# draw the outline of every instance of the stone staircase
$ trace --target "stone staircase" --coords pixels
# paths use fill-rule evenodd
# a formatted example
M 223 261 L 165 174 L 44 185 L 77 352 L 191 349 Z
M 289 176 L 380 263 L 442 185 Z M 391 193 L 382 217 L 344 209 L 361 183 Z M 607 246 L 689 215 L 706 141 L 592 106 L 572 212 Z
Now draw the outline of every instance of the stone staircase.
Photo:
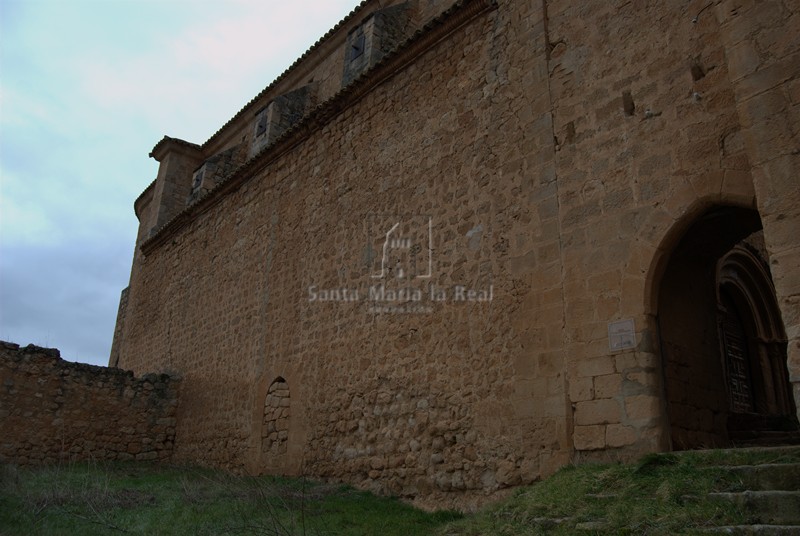
M 693 527 L 685 527 L 684 534 L 710 534 L 780 536 L 800 536 L 800 446 L 793 445 L 767 446 L 762 446 L 701 451 L 685 451 L 663 454 L 675 458 L 684 455 L 695 456 L 700 454 L 695 464 L 698 470 L 710 470 L 715 476 L 715 491 L 706 495 L 687 495 L 682 498 L 685 504 L 714 501 L 725 501 L 732 504 L 742 515 L 742 525 Z M 620 534 L 599 514 L 595 519 L 586 520 L 569 517 L 534 517 L 528 521 L 531 532 L 526 534 L 562 534 L 595 536 Z M 621 498 L 612 491 L 607 490 L 600 493 L 586 493 L 583 499 L 596 504 L 612 503 Z M 637 532 L 623 532 L 627 534 L 637 534 Z
M 745 514 L 748 524 L 744 525 L 719 527 L 708 529 L 706 533 L 740 535 L 800 535 L 800 465 L 797 461 L 800 447 L 793 446 L 765 447 L 751 449 L 774 455 L 775 462 L 753 465 L 726 466 L 720 468 L 728 473 L 734 483 L 731 491 L 711 493 L 710 498 L 714 500 L 729 501 Z M 790 461 L 780 461 L 783 458 Z

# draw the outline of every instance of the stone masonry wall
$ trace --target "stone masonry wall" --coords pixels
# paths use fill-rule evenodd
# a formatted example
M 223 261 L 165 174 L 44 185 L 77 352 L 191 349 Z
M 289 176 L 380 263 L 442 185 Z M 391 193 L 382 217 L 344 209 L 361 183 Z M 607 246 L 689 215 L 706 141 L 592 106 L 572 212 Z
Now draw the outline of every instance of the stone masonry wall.
M 753 162 L 731 78 L 725 23 L 701 2 L 500 2 L 445 36 L 354 101 L 338 109 L 288 150 L 251 166 L 251 175 L 139 256 L 132 275 L 119 364 L 140 371 L 165 366 L 184 375 L 177 428 L 176 459 L 256 472 L 305 473 L 408 497 L 483 494 L 543 477 L 578 456 L 629 458 L 670 447 L 657 317 L 657 294 L 664 266 L 683 232 L 711 206 L 734 206 L 751 210 L 796 197 L 782 181 L 782 189 L 754 188 Z M 444 289 L 444 299 L 400 297 L 387 312 L 371 308 L 368 298 L 382 234 L 397 220 L 407 227 L 419 217 L 431 218 L 432 272 L 423 289 Z M 635 333 L 629 348 L 610 348 L 608 323 L 632 319 Z M 795 303 L 796 262 L 776 284 L 783 308 Z M 777 250 L 785 223 L 777 215 L 763 233 L 771 257 Z M 458 287 L 490 291 L 491 299 L 456 299 Z M 394 292 L 405 288 L 381 270 L 382 282 Z M 790 340 L 795 341 L 797 320 L 785 315 Z M 798 223 L 787 209 L 787 228 Z
M 662 399 L 663 381 L 658 355 L 658 336 L 646 293 L 655 259 L 662 255 L 663 239 L 679 220 L 704 203 L 731 202 L 753 204 L 746 153 L 736 141 L 739 129 L 722 49 L 715 24 L 691 22 L 700 2 L 639 2 L 634 5 L 621 2 L 547 2 L 549 86 L 553 101 L 554 167 L 565 272 L 563 276 L 569 392 L 574 419 L 574 449 L 607 457 L 610 450 L 637 445 L 640 450 L 668 448 Z M 608 322 L 632 318 L 637 334 L 634 348 L 611 351 L 607 334 Z M 720 143 L 727 137 L 727 150 L 720 152 Z
M 109 360 L 109 366 L 116 367 L 119 359 L 119 349 L 122 344 L 121 338 L 122 336 L 127 306 L 127 301 L 129 289 L 125 288 L 121 292 L 117 315 L 115 328 Z
M 285 381 L 278 379 L 270 386 L 264 405 L 264 416 L 262 432 L 262 446 L 264 454 L 268 457 L 278 457 L 286 453 L 290 418 L 290 391 Z
M 560 295 L 555 213 L 537 209 L 539 200 L 551 197 L 548 175 L 539 172 L 537 155 L 553 143 L 529 103 L 521 103 L 497 81 L 508 72 L 507 32 L 522 24 L 510 10 L 486 13 L 448 37 L 314 134 L 192 222 L 184 231 L 146 256 L 133 276 L 121 365 L 139 371 L 156 364 L 184 373 L 182 398 L 191 402 L 179 408 L 176 458 L 243 470 L 262 471 L 277 464 L 278 470 L 346 480 L 370 488 L 411 496 L 449 492 L 487 493 L 548 474 L 569 460 L 564 379 L 560 362 L 561 317 L 549 314 Z M 310 302 L 309 289 L 360 288 L 364 297 L 371 283 L 366 222 L 371 216 L 389 213 L 430 215 L 435 254 L 432 284 L 447 291 L 448 299 L 417 314 L 371 313 L 367 303 Z M 269 385 L 280 376 L 291 389 L 287 453 L 281 457 L 263 457 L 264 403 Z M 493 301 L 456 300 L 456 285 L 485 290 L 494 284 Z M 541 22 L 518 52 L 544 57 Z M 509 162 L 528 162 L 526 175 L 510 172 Z M 534 250 L 529 265 L 516 258 L 523 247 Z M 532 323 L 542 339 L 529 336 Z M 505 137 L 503 146 L 490 142 Z
M 719 24 L 726 55 L 729 59 L 729 74 L 736 98 L 736 108 L 742 124 L 742 143 L 746 148 L 753 166 L 753 178 L 770 264 L 770 268 L 788 340 L 788 368 L 796 402 L 800 402 L 800 268 L 800 248 L 797 243 L 800 226 L 800 189 L 797 184 L 800 173 L 800 35 L 800 4 L 793 0 L 762 2 L 755 0 L 738 1 L 724 0 L 715 5 L 714 14 Z
M 0 462 L 26 465 L 86 459 L 117 460 L 168 460 L 171 456 L 175 433 L 175 412 L 177 404 L 177 380 L 167 375 L 148 374 L 138 379 L 124 370 L 68 362 L 61 359 L 58 350 L 29 346 L 22 348 L 15 344 L 0 341 L 0 420 L 2 427 L 0 438 Z

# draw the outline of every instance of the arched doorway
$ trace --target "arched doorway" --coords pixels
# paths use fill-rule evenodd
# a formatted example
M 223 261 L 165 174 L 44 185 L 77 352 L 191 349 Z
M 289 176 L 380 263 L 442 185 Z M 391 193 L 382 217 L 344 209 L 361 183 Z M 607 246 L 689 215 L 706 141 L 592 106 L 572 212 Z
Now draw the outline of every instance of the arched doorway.
M 791 392 L 786 364 L 787 352 L 787 341 L 764 252 L 759 250 L 760 233 L 750 237 L 729 251 L 717 264 L 718 327 L 729 402 L 728 431 L 731 439 L 757 438 L 762 431 L 784 431 L 796 429 L 795 406 Z
M 736 207 L 716 207 L 706 212 L 691 225 L 672 250 L 658 289 L 658 321 L 667 407 L 673 449 L 721 447 L 766 438 L 771 432 L 797 430 L 797 424 L 786 364 L 786 339 L 764 250 L 760 219 L 757 211 Z

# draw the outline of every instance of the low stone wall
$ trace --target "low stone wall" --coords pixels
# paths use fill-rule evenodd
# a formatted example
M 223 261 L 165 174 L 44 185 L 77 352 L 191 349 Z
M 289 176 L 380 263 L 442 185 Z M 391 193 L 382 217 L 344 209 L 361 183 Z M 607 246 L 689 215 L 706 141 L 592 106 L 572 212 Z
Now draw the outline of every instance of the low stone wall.
M 61 359 L 58 350 L 29 346 L 23 348 L 0 340 L 0 461 L 25 465 L 84 459 L 125 460 L 165 460 L 170 458 L 174 440 L 178 381 L 168 375 L 146 374 L 140 378 L 120 369 L 68 362 Z

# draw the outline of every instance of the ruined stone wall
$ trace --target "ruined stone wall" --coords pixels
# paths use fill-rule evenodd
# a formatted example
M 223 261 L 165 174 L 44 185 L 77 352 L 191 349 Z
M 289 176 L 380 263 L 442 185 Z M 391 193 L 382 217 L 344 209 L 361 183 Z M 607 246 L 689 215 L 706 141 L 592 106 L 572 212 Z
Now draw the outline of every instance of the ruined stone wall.
M 174 440 L 178 382 L 169 376 L 149 374 L 137 379 L 132 373 L 117 369 L 68 362 L 61 359 L 58 350 L 29 346 L 22 348 L 15 344 L 0 341 L 0 421 L 3 425 L 0 440 L 0 462 L 26 465 L 88 459 L 105 460 L 169 460 Z

